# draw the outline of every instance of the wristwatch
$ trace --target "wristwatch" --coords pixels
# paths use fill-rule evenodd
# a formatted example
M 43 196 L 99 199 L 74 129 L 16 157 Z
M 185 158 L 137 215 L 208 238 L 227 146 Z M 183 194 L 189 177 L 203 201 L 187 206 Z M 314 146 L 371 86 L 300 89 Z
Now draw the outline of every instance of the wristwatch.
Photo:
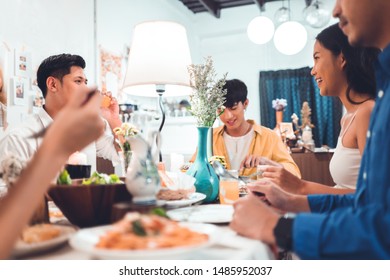
M 286 214 L 280 217 L 273 231 L 278 247 L 284 250 L 290 251 L 292 248 L 292 232 L 295 215 L 294 213 L 286 213 Z

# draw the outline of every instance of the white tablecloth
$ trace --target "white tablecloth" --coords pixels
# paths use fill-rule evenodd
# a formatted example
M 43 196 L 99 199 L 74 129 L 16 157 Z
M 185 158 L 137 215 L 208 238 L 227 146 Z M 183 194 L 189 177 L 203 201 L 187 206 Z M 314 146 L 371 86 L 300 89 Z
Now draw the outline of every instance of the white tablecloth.
M 274 259 L 273 255 L 269 249 L 268 246 L 259 241 L 253 240 L 239 236 L 228 227 L 222 225 L 219 229 L 221 234 L 216 243 L 209 247 L 194 252 L 188 256 L 188 259 L 199 260 L 221 260 L 225 259 L 244 260 L 252 260 L 254 259 L 265 260 Z M 63 246 L 48 252 L 22 257 L 19 259 L 38 260 L 87 260 L 94 259 L 94 257 L 86 253 L 74 250 L 67 244 Z

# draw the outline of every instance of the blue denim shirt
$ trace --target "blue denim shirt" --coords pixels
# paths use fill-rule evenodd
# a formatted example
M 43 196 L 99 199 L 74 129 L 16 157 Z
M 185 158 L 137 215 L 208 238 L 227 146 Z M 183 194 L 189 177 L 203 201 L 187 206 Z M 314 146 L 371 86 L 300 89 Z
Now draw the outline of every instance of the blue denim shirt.
M 390 259 L 390 44 L 380 55 L 376 66 L 377 88 L 377 94 L 376 103 L 371 116 L 366 145 L 364 152 L 355 194 L 338 196 L 330 195 L 315 195 L 309 196 L 309 203 L 312 213 L 303 213 L 296 216 L 293 228 L 293 250 L 303 259 Z

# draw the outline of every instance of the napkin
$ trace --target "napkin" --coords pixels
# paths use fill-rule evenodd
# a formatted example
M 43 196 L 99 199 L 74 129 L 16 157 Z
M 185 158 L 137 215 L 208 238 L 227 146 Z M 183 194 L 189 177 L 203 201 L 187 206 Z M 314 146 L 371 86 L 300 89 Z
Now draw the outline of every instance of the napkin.
M 166 171 L 167 175 L 172 179 L 173 183 L 174 184 L 169 186 L 166 188 L 173 190 L 187 190 L 194 193 L 195 189 L 194 184 L 196 180 L 195 178 L 185 173 L 181 172 L 170 172 Z

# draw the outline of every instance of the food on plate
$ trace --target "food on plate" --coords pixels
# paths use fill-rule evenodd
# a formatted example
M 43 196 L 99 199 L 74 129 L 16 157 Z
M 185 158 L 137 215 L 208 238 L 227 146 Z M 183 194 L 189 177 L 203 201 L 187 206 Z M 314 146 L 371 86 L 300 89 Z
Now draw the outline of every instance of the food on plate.
M 209 158 L 209 164 L 210 162 L 211 166 L 214 161 L 218 161 L 222 164 L 225 169 L 226 167 L 226 161 L 224 156 L 213 156 Z
M 158 193 L 157 194 L 157 199 L 162 200 L 177 200 L 188 199 L 189 194 L 193 192 L 194 191 L 189 190 L 177 189 L 179 190 L 174 190 L 163 188 L 165 189 L 160 189 Z
M 110 175 L 103 173 L 99 173 L 95 171 L 90 178 L 86 179 L 83 179 L 82 183 L 83 185 L 100 184 L 116 184 L 123 183 L 120 179 L 118 175 L 114 174 L 110 174 Z
M 120 180 L 120 179 L 118 175 L 114 174 L 110 174 L 110 175 L 103 173 L 99 173 L 95 171 L 91 176 L 90 178 L 84 178 L 81 183 L 82 185 L 109 184 L 119 184 L 124 182 Z M 57 184 L 62 185 L 71 185 L 72 183 L 72 179 L 66 169 L 64 169 L 60 174 L 57 179 Z
M 36 243 L 53 239 L 59 236 L 61 232 L 60 228 L 54 225 L 48 224 L 35 224 L 37 225 L 30 226 L 23 230 L 22 235 L 22 240 L 27 243 Z
M 168 248 L 186 246 L 190 246 L 207 242 L 209 238 L 207 234 L 196 232 L 185 227 L 174 221 L 155 215 L 146 215 L 135 212 L 132 212 L 127 214 L 122 220 L 113 225 L 113 229 L 101 236 L 96 246 L 97 248 L 104 249 L 127 250 L 154 249 Z

